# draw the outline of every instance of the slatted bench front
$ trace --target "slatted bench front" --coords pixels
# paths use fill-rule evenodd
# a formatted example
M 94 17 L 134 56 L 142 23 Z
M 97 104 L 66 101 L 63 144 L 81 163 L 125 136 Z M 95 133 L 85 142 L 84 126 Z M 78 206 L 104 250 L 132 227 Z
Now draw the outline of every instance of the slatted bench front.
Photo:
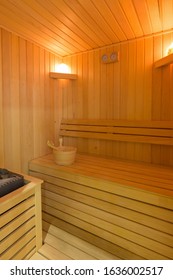
M 82 238 L 123 259 L 173 259 L 173 169 L 168 167 L 142 163 L 133 162 L 83 154 L 78 154 L 74 164 L 70 166 L 58 166 L 53 161 L 52 154 L 32 161 L 29 166 L 31 175 L 41 178 L 45 181 L 43 189 L 43 219 L 48 223 L 53 224 Z M 97 120 L 62 120 L 60 130 L 60 136 L 64 138 L 91 139 L 152 144 L 153 145 L 164 145 L 169 146 L 173 145 L 173 123 L 170 121 L 149 121 Z
M 45 222 L 52 224 L 72 233 L 101 248 L 113 254 L 122 259 L 173 259 L 173 169 L 168 167 L 122 160 L 107 158 L 84 154 L 78 154 L 74 164 L 70 166 L 59 166 L 54 163 L 52 155 L 50 155 L 31 161 L 29 165 L 30 174 L 45 180 L 42 193 L 43 205 L 43 218 Z M 170 147 L 173 143 L 173 123 L 170 121 L 151 121 L 81 120 L 76 120 L 62 120 L 59 135 L 65 139 L 95 139 L 99 140 L 144 143 L 155 145 L 162 145 Z
M 54 163 L 52 154 L 40 158 L 32 160 L 29 165 L 30 174 L 44 180 L 42 192 L 42 198 L 43 220 L 50 225 L 52 224 L 77 236 L 107 251 L 121 259 L 173 259 L 173 169 L 167 167 L 107 158 L 89 155 L 78 154 L 74 164 L 70 166 L 59 166 Z

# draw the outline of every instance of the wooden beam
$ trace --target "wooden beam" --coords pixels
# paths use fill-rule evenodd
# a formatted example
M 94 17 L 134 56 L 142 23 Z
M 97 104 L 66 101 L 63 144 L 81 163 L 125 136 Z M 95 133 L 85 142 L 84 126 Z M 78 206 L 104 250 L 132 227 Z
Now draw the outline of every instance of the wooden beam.
M 156 68 L 165 66 L 169 64 L 173 63 L 173 54 L 169 54 L 171 55 L 166 56 L 159 60 L 155 62 L 154 67 Z
M 59 79 L 77 79 L 77 75 L 76 74 L 64 73 L 50 72 L 50 78 Z

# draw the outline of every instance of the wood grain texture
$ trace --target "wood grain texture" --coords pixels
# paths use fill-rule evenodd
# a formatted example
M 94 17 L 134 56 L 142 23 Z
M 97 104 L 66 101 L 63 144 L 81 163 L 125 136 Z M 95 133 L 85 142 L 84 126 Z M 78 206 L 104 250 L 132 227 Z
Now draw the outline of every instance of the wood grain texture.
M 163 32 L 169 32 L 172 28 L 173 9 L 171 0 L 151 0 L 153 1 L 145 0 L 141 1 L 135 0 L 123 0 L 119 1 L 109 0 L 88 0 L 87 2 L 83 0 L 73 0 L 70 4 L 68 0 L 52 0 L 48 2 L 39 0 L 35 1 L 22 0 L 24 1 L 2 1 L 0 11 L 1 23 L 3 27 L 13 32 L 28 40 L 29 40 L 42 47 L 61 56 L 66 56 L 88 51 L 123 42 L 149 36 Z
M 166 120 L 172 121 L 172 101 L 171 86 L 172 76 L 171 65 L 163 69 L 153 67 L 154 63 L 165 54 L 166 46 L 171 43 L 172 37 L 172 31 L 170 33 L 143 38 L 124 43 L 118 44 L 90 52 L 84 54 L 74 55 L 71 60 L 67 57 L 62 60 L 71 66 L 72 73 L 78 73 L 78 79 L 75 83 L 75 93 L 72 89 L 72 84 L 68 83 L 65 90 L 66 94 L 62 96 L 62 118 L 74 118 L 101 119 L 148 120 Z M 81 140 L 74 141 L 74 139 L 70 139 L 64 141 L 67 144 L 76 144 L 80 152 L 88 152 L 133 160 L 158 163 L 172 165 L 171 155 L 172 153 L 172 148 L 156 147 L 146 145 L 126 143 L 107 144 L 103 141 Z M 120 55 L 120 59 L 118 63 L 102 64 L 101 59 L 103 54 L 109 55 L 115 51 L 119 51 Z M 69 99 L 73 100 L 73 105 L 68 104 Z M 138 5 L 136 1 L 134 5 Z
M 63 230 L 44 221 L 43 226 L 43 231 L 44 229 L 43 236 L 44 244 L 39 250 L 39 256 L 37 252 L 32 258 L 32 259 L 36 259 L 41 257 L 46 257 L 46 259 L 53 260 L 68 260 L 72 259 L 76 260 L 83 259 L 111 260 L 120 259 L 115 255 L 111 254 L 103 250 L 98 247 L 91 244 Z
M 85 138 L 90 139 L 117 141 L 133 143 L 141 143 L 163 145 L 173 145 L 173 131 L 171 122 L 151 121 L 136 121 L 110 120 L 86 120 L 75 119 L 71 120 L 62 120 L 60 127 L 60 136 L 67 137 L 71 137 L 85 139 Z M 114 143 L 108 142 L 112 144 Z
M 61 58 L 33 44 L 33 43 L 1 29 L 1 45 L 0 58 L 2 62 L 0 69 L 1 73 L 0 110 L 0 139 L 1 165 L 12 170 L 28 172 L 28 161 L 33 158 L 41 156 L 50 151 L 46 144 L 48 139 L 58 142 L 58 136 L 61 118 L 100 119 L 151 120 L 160 120 L 173 121 L 172 107 L 173 102 L 172 93 L 172 65 L 161 68 L 154 68 L 153 63 L 161 58 L 172 39 L 172 32 L 131 41 L 87 52 L 65 57 L 63 61 L 71 67 L 71 72 L 77 74 L 78 79 L 74 81 L 50 79 L 48 73 L 54 71 L 54 65 L 62 60 Z M 125 143 L 107 144 L 103 141 L 93 140 L 67 139 L 65 143 L 71 145 L 77 145 L 79 151 L 112 156 L 126 159 L 172 165 L 173 148 L 157 147 L 140 144 Z M 103 54 L 110 54 L 117 50 L 120 54 L 120 60 L 116 63 L 102 64 L 101 59 Z
M 0 140 L 0 166 L 3 166 L 4 164 L 4 154 L 3 150 L 4 142 L 3 144 L 4 138 L 4 133 L 3 116 L 3 98 L 2 91 L 3 93 L 2 88 L 2 52 L 0 52 L 0 137 L 1 135 Z M 0 46 L 2 41 L 1 29 L 0 32 Z
M 167 168 L 163 166 L 153 165 L 116 160 L 100 157 L 78 154 L 75 163 L 70 166 L 59 166 L 54 163 L 51 155 L 36 159 L 30 162 L 30 174 L 44 180 L 42 192 L 43 214 L 43 220 L 50 224 L 57 226 L 91 243 L 104 249 L 107 243 L 107 251 L 117 256 L 122 259 L 130 258 L 131 259 L 171 259 L 173 252 L 172 246 L 173 238 L 172 200 L 173 196 L 172 173 L 172 168 Z
M 56 126 L 55 120 L 57 108 L 54 104 L 54 101 L 58 88 L 56 87 L 57 83 L 50 82 L 49 71 L 54 70 L 54 66 L 61 59 L 49 53 L 43 49 L 11 33 L 1 29 L 0 35 L 1 33 L 0 58 L 1 62 L 0 71 L 1 74 L 0 87 L 0 165 L 9 169 L 15 170 L 19 172 L 28 172 L 28 161 L 32 158 L 46 154 L 48 150 L 46 143 L 48 139 L 54 139 L 54 130 Z
M 0 241 L 0 260 L 21 259 L 25 259 L 28 254 L 34 254 L 42 245 L 42 230 L 41 207 L 41 183 L 43 181 L 26 176 L 25 180 L 26 184 L 22 187 L 0 198 L 0 228 L 1 232 Z

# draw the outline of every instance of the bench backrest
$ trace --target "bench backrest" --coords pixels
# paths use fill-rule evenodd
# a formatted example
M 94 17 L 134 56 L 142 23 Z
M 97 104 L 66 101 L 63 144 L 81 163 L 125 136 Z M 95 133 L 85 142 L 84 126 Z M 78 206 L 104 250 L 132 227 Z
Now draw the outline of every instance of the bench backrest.
M 173 145 L 173 121 L 138 121 L 116 120 L 99 120 L 93 119 L 95 120 L 89 119 L 63 119 L 61 123 L 59 136 L 64 136 L 82 138 L 107 140 L 120 141 L 139 143 L 144 143 L 164 145 Z

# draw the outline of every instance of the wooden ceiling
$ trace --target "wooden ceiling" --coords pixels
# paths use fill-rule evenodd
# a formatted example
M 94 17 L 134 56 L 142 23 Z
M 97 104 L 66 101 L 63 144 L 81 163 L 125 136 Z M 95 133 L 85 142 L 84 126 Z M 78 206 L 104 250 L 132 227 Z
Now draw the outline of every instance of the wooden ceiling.
M 137 38 L 155 33 L 169 30 L 173 28 L 173 0 L 0 0 L 0 26 L 49 50 L 61 56 L 65 56 L 125 41 Z

